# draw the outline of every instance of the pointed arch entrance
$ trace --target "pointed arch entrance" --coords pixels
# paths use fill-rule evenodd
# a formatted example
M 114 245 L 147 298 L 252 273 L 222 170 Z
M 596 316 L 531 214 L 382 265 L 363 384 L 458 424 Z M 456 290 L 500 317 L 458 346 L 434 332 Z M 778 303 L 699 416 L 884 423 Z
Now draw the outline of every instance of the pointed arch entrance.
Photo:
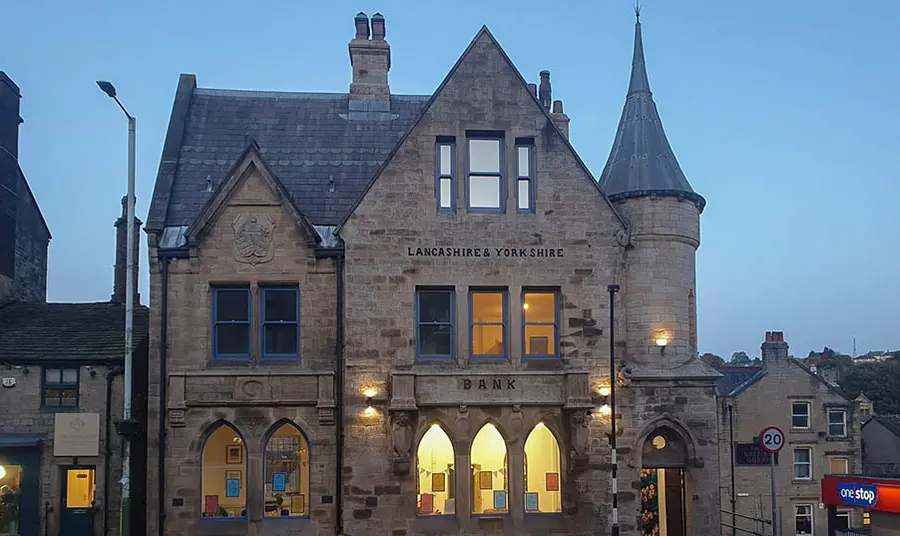
M 689 458 L 689 446 L 687 440 L 672 426 L 661 424 L 645 435 L 641 447 L 641 468 L 640 472 L 641 490 L 641 513 L 642 535 L 677 536 L 687 536 L 686 496 L 685 491 L 685 473 Z

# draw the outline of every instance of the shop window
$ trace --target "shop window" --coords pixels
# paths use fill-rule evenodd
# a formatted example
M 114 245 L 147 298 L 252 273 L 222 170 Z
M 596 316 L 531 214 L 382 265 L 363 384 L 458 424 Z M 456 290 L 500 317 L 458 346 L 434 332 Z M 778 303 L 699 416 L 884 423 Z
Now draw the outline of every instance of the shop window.
M 506 356 L 505 329 L 506 320 L 507 292 L 499 290 L 477 290 L 470 293 L 470 317 L 471 357 L 501 358 Z
M 201 494 L 203 498 L 202 518 L 246 517 L 247 452 L 242 440 L 235 430 L 229 424 L 221 424 L 207 439 L 202 452 L 201 480 Z
M 309 516 L 309 444 L 298 428 L 290 423 L 285 423 L 276 429 L 266 444 L 265 457 L 265 516 L 276 517 Z
M 811 505 L 795 505 L 795 513 L 794 518 L 795 532 L 796 536 L 804 536 L 813 534 L 813 513 Z
M 299 316 L 299 292 L 297 288 L 273 288 L 263 288 L 261 293 L 262 311 L 262 329 L 261 337 L 263 346 L 262 353 L 262 358 L 299 358 L 299 337 L 300 333 Z
M 213 289 L 213 357 L 229 359 L 245 359 L 250 357 L 250 320 L 251 294 L 248 288 L 221 287 Z
M 849 474 L 849 458 L 845 457 L 829 457 L 828 461 L 829 463 L 829 474 Z
M 871 522 L 870 512 L 868 511 L 864 511 L 863 514 L 863 525 L 866 526 L 870 526 Z
M 810 402 L 792 402 L 792 428 L 797 429 L 810 429 Z
M 23 467 L 18 465 L 0 465 L 0 535 L 16 535 L 20 533 L 19 528 L 21 523 L 20 510 L 20 504 Z
M 418 480 L 417 511 L 419 516 L 430 516 L 451 515 L 455 514 L 455 454 L 451 440 L 441 426 L 434 423 L 423 436 L 417 449 L 417 476 Z
M 493 212 L 504 211 L 505 192 L 502 169 L 503 161 L 503 140 L 502 135 L 488 135 L 468 138 L 468 182 L 467 187 L 468 205 L 469 211 Z
M 850 512 L 846 511 L 840 511 L 836 513 L 836 523 L 835 530 L 841 530 L 846 531 L 850 530 Z
M 793 464 L 794 468 L 794 479 L 799 480 L 808 480 L 812 478 L 812 470 L 811 449 L 808 447 L 798 447 L 794 449 L 794 460 Z
M 832 409 L 828 411 L 828 435 L 832 437 L 845 437 L 847 434 L 847 412 L 844 410 L 836 410 Z
M 558 293 L 554 291 L 533 291 L 525 290 L 522 296 L 524 349 L 526 358 L 554 358 L 559 356 L 558 347 L 558 320 L 559 316 L 558 301 Z
M 43 369 L 43 406 L 50 408 L 77 408 L 79 400 L 79 370 L 76 366 L 69 368 L 47 368 Z
M 557 439 L 547 426 L 539 422 L 530 433 L 524 445 L 525 466 L 525 513 L 561 513 L 560 451 Z
M 454 291 L 450 289 L 418 289 L 416 300 L 416 345 L 417 357 L 421 359 L 447 359 L 453 357 L 454 339 Z
M 507 498 L 508 494 L 508 466 L 507 447 L 504 438 L 492 423 L 487 423 L 481 428 L 472 441 L 471 450 L 472 490 L 472 514 L 508 514 Z
M 455 142 L 453 138 L 439 138 L 436 144 L 436 152 L 435 156 L 436 160 L 436 189 L 437 205 L 438 211 L 446 211 L 451 212 L 455 210 L 456 206 L 456 184 L 454 179 L 455 161 Z

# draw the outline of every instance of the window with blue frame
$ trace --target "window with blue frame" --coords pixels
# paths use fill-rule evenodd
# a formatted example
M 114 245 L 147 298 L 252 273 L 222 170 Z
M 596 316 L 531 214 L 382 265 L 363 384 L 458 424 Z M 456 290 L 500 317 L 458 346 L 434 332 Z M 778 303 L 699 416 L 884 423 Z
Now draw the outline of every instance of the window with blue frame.
M 439 137 L 436 144 L 436 195 L 438 202 L 438 211 L 454 211 L 456 207 L 456 184 L 454 179 L 455 157 L 455 142 L 454 138 L 448 137 Z
M 299 290 L 295 287 L 268 287 L 262 289 L 261 299 L 262 305 L 262 324 L 261 328 L 262 358 L 299 358 Z
M 476 358 L 502 358 L 506 356 L 506 350 L 507 346 L 505 341 L 507 314 L 506 310 L 508 299 L 506 290 L 471 290 L 470 295 L 470 327 L 471 357 Z
M 516 186 L 517 208 L 517 212 L 534 212 L 535 208 L 534 171 L 534 145 L 532 139 L 516 139 L 516 152 L 517 182 Z
M 559 356 L 558 331 L 559 309 L 558 292 L 551 290 L 524 290 L 522 296 L 523 332 L 523 345 L 526 358 L 553 358 Z
M 79 400 L 79 369 L 76 367 L 60 367 L 56 368 L 43 368 L 43 406 L 57 408 L 77 408 Z
M 416 343 L 417 359 L 449 359 L 453 357 L 454 341 L 454 289 L 423 289 L 417 289 L 416 302 Z
M 213 289 L 213 358 L 246 359 L 250 357 L 251 327 L 250 323 L 251 295 L 249 288 L 243 287 L 218 287 Z

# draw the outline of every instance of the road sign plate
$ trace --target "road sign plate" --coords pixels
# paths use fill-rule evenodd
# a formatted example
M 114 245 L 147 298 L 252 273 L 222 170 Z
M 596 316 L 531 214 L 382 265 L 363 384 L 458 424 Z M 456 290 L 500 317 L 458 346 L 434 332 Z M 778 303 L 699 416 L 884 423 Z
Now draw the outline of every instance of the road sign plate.
M 773 426 L 765 427 L 760 435 L 760 443 L 762 448 L 771 454 L 774 454 L 778 452 L 783 448 L 785 440 L 783 432 L 777 427 Z

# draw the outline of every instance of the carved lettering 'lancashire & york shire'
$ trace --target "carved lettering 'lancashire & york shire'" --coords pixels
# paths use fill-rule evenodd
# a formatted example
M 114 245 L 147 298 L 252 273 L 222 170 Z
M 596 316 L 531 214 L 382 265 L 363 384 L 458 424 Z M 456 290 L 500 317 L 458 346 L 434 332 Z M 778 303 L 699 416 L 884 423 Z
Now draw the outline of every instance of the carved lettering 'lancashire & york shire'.
M 523 247 L 519 248 L 473 247 L 407 247 L 407 255 L 411 257 L 454 257 L 477 258 L 564 258 L 564 248 L 545 248 Z

